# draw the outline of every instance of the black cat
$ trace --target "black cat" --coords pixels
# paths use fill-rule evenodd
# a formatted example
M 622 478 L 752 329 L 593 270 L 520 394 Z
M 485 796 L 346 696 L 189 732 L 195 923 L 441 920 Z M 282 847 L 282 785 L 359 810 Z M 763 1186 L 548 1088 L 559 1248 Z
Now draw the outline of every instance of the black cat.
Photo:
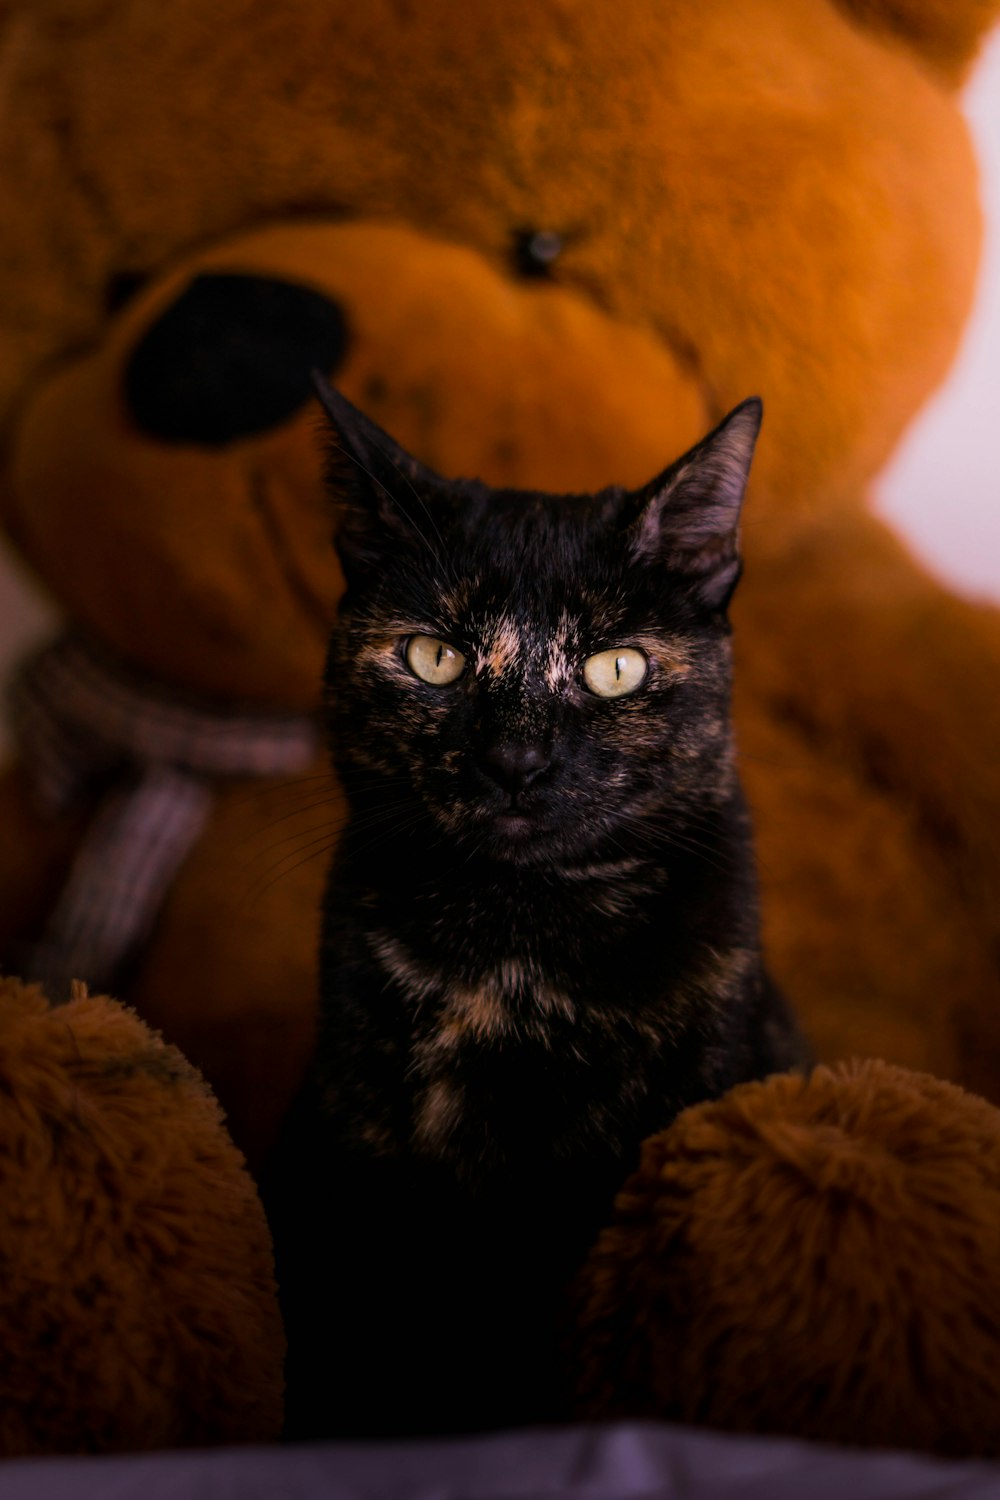
M 446 480 L 424 468 L 337 393 L 320 385 L 334 433 L 329 479 L 342 513 L 338 544 L 347 583 L 325 677 L 334 760 L 352 809 L 330 876 L 323 919 L 320 1033 L 313 1072 L 291 1116 L 266 1182 L 288 1333 L 288 1435 L 452 1432 L 563 1416 L 556 1342 L 561 1296 L 637 1159 L 640 1142 L 694 1102 L 804 1060 L 803 1042 L 761 963 L 751 832 L 736 766 L 729 708 L 731 647 L 726 610 L 740 571 L 737 523 L 762 407 L 750 399 L 646 488 L 569 497 L 491 489 L 480 482 Z

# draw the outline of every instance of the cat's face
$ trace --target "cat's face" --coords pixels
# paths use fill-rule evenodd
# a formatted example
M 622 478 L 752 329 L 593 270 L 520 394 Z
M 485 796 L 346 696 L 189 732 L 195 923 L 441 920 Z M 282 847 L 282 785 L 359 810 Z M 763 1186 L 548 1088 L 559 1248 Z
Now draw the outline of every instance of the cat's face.
M 632 853 L 659 816 L 681 824 L 726 796 L 733 778 L 729 709 L 730 641 L 725 609 L 739 570 L 736 533 L 740 502 L 759 421 L 759 403 L 745 403 L 707 440 L 642 491 L 568 497 L 491 490 L 478 482 L 446 481 L 426 471 L 335 394 L 326 399 L 336 429 L 331 481 L 345 509 L 338 542 L 348 583 L 329 657 L 328 692 L 337 761 L 353 803 L 429 813 L 435 832 L 496 859 L 526 862 Z

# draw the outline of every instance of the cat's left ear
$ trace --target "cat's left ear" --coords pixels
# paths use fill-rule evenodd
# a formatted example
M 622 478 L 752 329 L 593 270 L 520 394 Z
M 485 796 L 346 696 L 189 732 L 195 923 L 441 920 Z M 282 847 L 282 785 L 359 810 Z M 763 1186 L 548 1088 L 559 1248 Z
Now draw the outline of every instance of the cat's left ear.
M 657 563 L 688 576 L 700 601 L 711 610 L 725 610 L 740 576 L 739 521 L 749 471 L 763 412 L 761 399 L 753 396 L 736 407 L 714 430 L 635 496 L 640 511 L 628 530 L 630 547 L 635 559 Z
M 313 384 L 329 422 L 331 440 L 327 452 L 326 479 L 340 509 L 337 544 L 345 568 L 377 565 L 391 540 L 427 545 L 428 514 L 423 494 L 443 487 L 442 478 L 417 460 L 327 381 L 321 373 L 313 371 Z

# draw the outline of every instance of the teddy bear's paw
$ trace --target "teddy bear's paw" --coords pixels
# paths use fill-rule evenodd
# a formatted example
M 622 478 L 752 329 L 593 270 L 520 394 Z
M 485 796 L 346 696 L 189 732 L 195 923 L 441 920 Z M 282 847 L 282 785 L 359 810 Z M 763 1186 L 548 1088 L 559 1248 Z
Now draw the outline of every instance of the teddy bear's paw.
M 950 1084 L 873 1060 L 740 1086 L 721 1099 L 685 1111 L 670 1130 L 646 1140 L 640 1166 L 616 1201 L 614 1221 L 602 1234 L 575 1287 L 574 1362 L 578 1415 L 590 1418 L 653 1417 L 741 1430 L 781 1432 L 846 1443 L 927 1448 L 949 1454 L 995 1454 L 1000 1448 L 996 1422 L 1000 1388 L 1000 1111 Z
M 222 1123 L 221 1111 L 196 1071 L 129 1011 L 78 986 L 69 1004 L 52 1009 L 38 987 L 3 978 L 0 982 L 0 1310 L 0 1457 L 275 1439 L 280 1429 L 283 1343 L 267 1229 L 256 1191 Z

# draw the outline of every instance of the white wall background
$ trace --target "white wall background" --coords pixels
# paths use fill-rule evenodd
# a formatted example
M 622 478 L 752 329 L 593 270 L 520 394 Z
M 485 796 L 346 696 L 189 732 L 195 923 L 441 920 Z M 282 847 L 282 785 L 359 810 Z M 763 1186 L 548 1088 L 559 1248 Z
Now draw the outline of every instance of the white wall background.
M 976 307 L 951 377 L 917 421 L 876 487 L 876 504 L 930 569 L 954 587 L 971 595 L 1000 600 L 1000 31 L 984 53 L 965 92 L 964 106 L 979 153 L 987 228 L 987 238 Z M 11 661 L 50 627 L 51 614 L 41 597 L 6 554 L 0 538 L 0 683 Z M 0 717 L 0 750 L 3 746 L 3 725 Z
M 976 305 L 960 353 L 950 377 L 914 425 L 877 485 L 876 502 L 883 515 L 908 537 L 911 546 L 928 568 L 963 592 L 1000 601 L 1000 31 L 985 50 L 965 92 L 964 107 L 978 149 L 987 234 Z

